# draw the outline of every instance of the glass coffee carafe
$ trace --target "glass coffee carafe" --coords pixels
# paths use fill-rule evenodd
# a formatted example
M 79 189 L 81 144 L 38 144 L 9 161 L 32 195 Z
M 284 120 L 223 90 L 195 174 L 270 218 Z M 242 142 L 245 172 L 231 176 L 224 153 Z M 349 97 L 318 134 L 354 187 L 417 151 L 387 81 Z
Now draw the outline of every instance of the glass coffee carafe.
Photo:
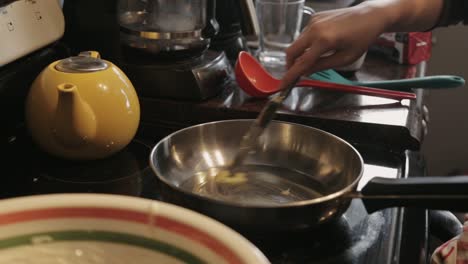
M 218 29 L 214 17 L 214 0 L 118 0 L 118 16 L 121 34 L 121 43 L 129 48 L 143 53 L 172 58 L 177 57 L 191 57 L 201 54 L 209 45 L 211 36 L 212 38 Z

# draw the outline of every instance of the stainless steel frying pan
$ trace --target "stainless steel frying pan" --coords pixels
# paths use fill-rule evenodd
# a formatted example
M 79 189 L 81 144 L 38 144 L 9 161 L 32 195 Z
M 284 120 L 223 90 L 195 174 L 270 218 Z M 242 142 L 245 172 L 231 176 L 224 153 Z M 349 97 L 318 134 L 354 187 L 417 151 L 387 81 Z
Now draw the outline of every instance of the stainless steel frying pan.
M 176 132 L 163 139 L 153 148 L 150 158 L 152 168 L 159 179 L 162 199 L 201 212 L 235 228 L 262 230 L 288 230 L 312 227 L 337 218 L 346 211 L 352 198 L 362 199 L 369 213 L 388 207 L 409 206 L 436 209 L 468 211 L 468 176 L 450 177 L 423 177 L 407 179 L 386 179 L 377 177 L 368 182 L 359 193 L 356 189 L 364 168 L 363 161 L 358 151 L 347 142 L 329 133 L 307 126 L 282 122 L 272 122 L 260 139 L 256 152 L 249 155 L 242 170 L 248 173 L 246 178 L 218 180 L 220 170 L 230 162 L 238 148 L 241 138 L 253 120 L 228 120 L 197 125 Z

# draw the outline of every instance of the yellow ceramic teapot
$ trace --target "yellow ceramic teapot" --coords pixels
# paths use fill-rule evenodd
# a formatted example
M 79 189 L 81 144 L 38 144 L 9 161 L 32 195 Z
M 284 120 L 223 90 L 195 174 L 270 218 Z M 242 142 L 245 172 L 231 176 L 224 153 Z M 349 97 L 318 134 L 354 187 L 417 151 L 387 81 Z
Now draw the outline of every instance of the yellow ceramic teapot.
M 68 159 L 86 160 L 103 158 L 112 155 L 127 146 L 135 135 L 138 128 L 140 117 L 140 107 L 137 95 L 132 84 L 125 74 L 116 66 L 108 61 L 100 59 L 98 52 L 83 52 L 78 56 L 68 58 L 51 63 L 48 67 L 43 70 L 33 83 L 29 92 L 26 103 L 26 120 L 28 128 L 33 139 L 43 150 L 53 155 Z

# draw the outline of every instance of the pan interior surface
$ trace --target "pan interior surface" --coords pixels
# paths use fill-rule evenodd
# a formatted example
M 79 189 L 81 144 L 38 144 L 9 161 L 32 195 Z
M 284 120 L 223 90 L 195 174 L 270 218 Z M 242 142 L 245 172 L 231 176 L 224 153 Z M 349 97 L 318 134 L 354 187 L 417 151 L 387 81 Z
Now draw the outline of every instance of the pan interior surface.
M 267 165 L 247 165 L 240 168 L 238 173 L 223 179 L 219 179 L 220 172 L 224 168 L 212 168 L 206 171 L 198 172 L 180 185 L 181 189 L 214 199 L 245 205 L 266 206 L 272 206 L 280 204 L 287 204 L 293 202 L 298 202 L 322 197 L 325 189 L 320 182 L 316 181 L 308 175 L 294 170 Z M 246 175 L 240 178 L 239 175 Z
M 242 137 L 251 124 L 252 120 L 230 120 L 204 124 L 187 128 L 170 135 L 157 144 L 151 153 L 151 165 L 158 178 L 183 193 L 191 193 L 199 196 L 242 206 L 282 206 L 325 199 L 331 195 L 354 188 L 362 173 L 362 159 L 357 151 L 348 143 L 333 135 L 311 127 L 276 121 L 271 123 L 260 138 L 257 149 L 248 156 L 243 165 L 238 171 L 244 174 L 244 177 L 219 179 L 220 171 L 227 166 L 235 155 Z

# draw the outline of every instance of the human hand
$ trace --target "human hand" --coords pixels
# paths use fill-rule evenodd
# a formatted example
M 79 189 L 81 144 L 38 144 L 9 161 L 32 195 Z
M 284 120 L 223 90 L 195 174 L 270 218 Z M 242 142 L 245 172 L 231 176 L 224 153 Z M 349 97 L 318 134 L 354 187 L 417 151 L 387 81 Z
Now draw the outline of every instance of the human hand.
M 366 1 L 354 7 L 340 9 L 318 13 L 314 15 L 306 28 L 296 41 L 286 50 L 288 71 L 283 77 L 283 84 L 292 83 L 302 75 L 308 75 L 317 71 L 346 65 L 350 64 L 360 57 L 368 48 L 371 43 L 383 32 L 416 31 L 421 31 L 429 29 L 435 25 L 440 16 L 444 0 L 380 0 L 378 1 Z
M 318 13 L 313 16 L 305 29 L 296 41 L 286 50 L 288 71 L 282 80 L 292 79 L 292 80 L 302 75 L 307 75 L 322 70 L 350 64 L 360 57 L 368 48 L 371 43 L 385 30 L 386 20 L 376 11 L 368 6 L 363 5 L 354 7 L 322 12 Z

